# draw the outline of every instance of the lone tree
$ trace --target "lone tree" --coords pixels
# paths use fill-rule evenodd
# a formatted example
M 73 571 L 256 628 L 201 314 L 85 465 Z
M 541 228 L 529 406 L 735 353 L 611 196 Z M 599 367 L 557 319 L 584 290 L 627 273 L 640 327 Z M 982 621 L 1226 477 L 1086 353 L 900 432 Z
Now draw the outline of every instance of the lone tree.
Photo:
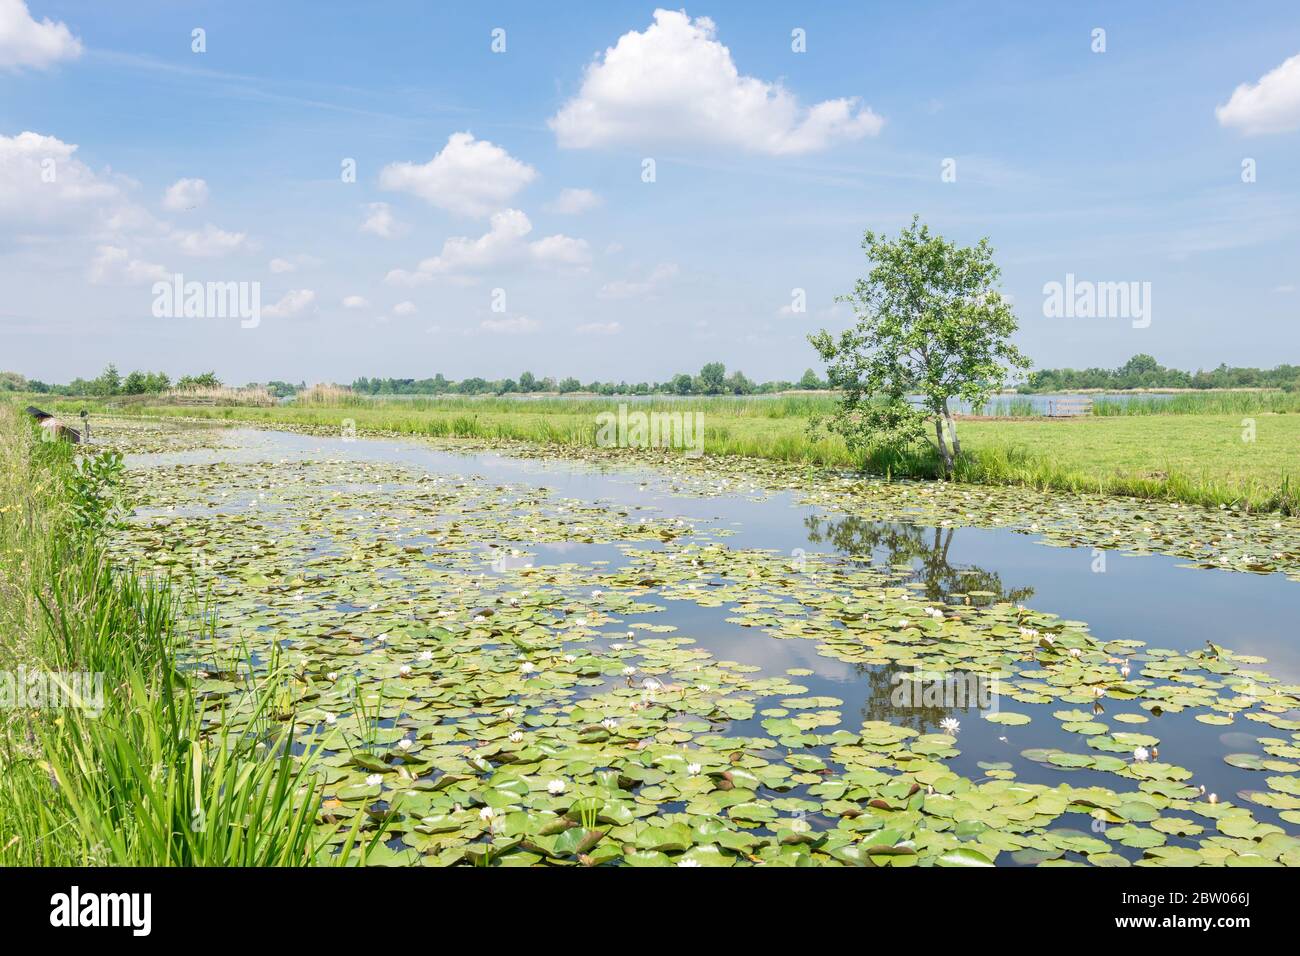
M 1003 384 L 1011 368 L 1029 368 L 1030 362 L 1007 338 L 1018 329 L 1014 314 L 995 287 L 1001 275 L 986 237 L 973 247 L 960 247 L 934 234 L 914 216 L 912 223 L 892 239 L 868 230 L 861 245 L 873 266 L 867 276 L 858 280 L 852 293 L 837 298 L 854 306 L 856 324 L 836 337 L 824 329 L 808 337 L 827 366 L 829 386 L 844 393 L 827 426 L 843 437 L 850 448 L 902 450 L 924 437 L 931 423 L 942 476 L 950 476 L 961 449 L 950 407 L 953 398 L 980 405 Z M 920 396 L 917 404 L 908 401 L 908 395 Z

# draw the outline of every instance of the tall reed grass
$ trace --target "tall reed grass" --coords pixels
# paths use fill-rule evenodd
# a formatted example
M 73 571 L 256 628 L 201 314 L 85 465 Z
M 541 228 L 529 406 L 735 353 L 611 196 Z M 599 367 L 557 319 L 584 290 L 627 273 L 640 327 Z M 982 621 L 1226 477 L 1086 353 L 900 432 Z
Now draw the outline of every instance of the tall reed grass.
M 75 501 L 86 496 L 87 462 L 76 462 L 71 446 L 38 441 L 32 428 L 6 404 L 0 409 L 0 677 L 37 674 L 53 688 L 91 687 L 97 674 L 103 695 L 83 694 L 55 707 L 51 698 L 9 697 L 0 711 L 0 865 L 299 865 L 314 861 L 324 837 L 316 825 L 319 793 L 310 755 L 294 757 L 291 720 L 261 721 L 281 681 L 274 669 L 260 678 L 245 699 L 252 716 L 233 724 L 202 706 L 179 662 L 187 643 L 212 631 L 211 616 L 190 614 L 174 586 L 112 566 L 102 529 L 87 528 Z M 74 684 L 74 675 L 89 675 L 81 685 Z
M 217 386 L 219 387 L 198 387 L 169 390 L 161 396 L 125 396 L 118 399 L 146 403 L 159 400 L 176 404 L 270 407 L 278 404 L 278 399 L 264 386 L 240 387 Z

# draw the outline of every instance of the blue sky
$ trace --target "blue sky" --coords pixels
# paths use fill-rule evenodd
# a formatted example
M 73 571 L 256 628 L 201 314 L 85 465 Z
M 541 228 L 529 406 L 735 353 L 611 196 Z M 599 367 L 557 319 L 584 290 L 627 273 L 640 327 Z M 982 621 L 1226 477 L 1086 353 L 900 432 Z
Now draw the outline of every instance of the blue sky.
M 913 214 L 962 243 L 990 237 L 1022 326 L 1016 340 L 1040 366 L 1118 365 L 1138 351 L 1179 367 L 1300 361 L 1300 59 L 1300 20 L 1293 3 L 1038 3 L 794 4 L 713 2 L 657 14 L 654 4 L 431 3 L 59 2 L 0 0 L 0 366 L 55 382 L 96 372 L 105 362 L 181 373 L 214 368 L 224 380 L 349 380 L 359 375 L 516 377 L 520 372 L 650 381 L 718 359 L 756 378 L 796 377 L 815 361 L 806 333 L 850 321 L 835 301 L 863 271 L 862 230 L 897 231 Z M 153 283 L 179 272 L 189 281 L 259 283 L 263 311 L 255 328 L 229 317 L 156 317 Z M 1045 317 L 1043 286 L 1070 274 L 1087 281 L 1151 283 L 1150 320 Z M 792 51 L 793 29 L 805 30 L 806 52 Z M 806 290 L 806 312 L 792 308 L 793 289 Z M 355 160 L 356 182 L 343 182 L 343 160 Z M 943 160 L 955 159 L 956 182 L 942 179 Z M 203 29 L 206 52 L 192 51 L 193 29 Z M 492 52 L 495 28 L 504 29 L 505 52 Z M 1105 29 L 1105 52 L 1093 52 L 1095 28 Z M 1255 182 L 1241 181 L 1245 159 L 1254 160 Z M 643 182 L 645 159 L 655 160 L 655 181 Z

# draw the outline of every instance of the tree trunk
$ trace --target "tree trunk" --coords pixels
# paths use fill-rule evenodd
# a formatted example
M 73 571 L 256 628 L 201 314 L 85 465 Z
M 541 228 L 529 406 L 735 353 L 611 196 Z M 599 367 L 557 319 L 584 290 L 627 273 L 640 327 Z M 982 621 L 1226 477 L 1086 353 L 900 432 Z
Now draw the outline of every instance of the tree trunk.
M 944 416 L 948 424 L 948 427 L 952 442 L 953 453 L 954 457 L 960 457 L 961 453 L 960 442 L 957 433 L 955 421 L 948 407 L 948 403 L 945 399 L 944 406 Z
M 952 459 L 945 440 L 942 418 L 936 415 L 935 422 L 935 428 L 940 456 L 942 477 L 947 478 L 951 472 L 952 468 Z

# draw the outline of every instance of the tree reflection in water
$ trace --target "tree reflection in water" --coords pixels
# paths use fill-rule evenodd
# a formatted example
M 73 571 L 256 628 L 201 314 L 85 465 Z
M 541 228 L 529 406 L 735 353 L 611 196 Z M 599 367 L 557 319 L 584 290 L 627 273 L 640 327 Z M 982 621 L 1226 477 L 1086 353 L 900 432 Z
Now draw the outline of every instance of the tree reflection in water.
M 955 528 L 930 528 L 908 524 L 874 521 L 855 516 L 831 518 L 813 515 L 804 519 L 810 544 L 828 544 L 840 553 L 894 569 L 909 565 L 913 570 L 901 578 L 903 583 L 920 585 L 916 593 L 937 604 L 959 600 L 965 603 L 1023 602 L 1033 595 L 1033 587 L 1007 588 L 998 573 L 970 565 L 953 565 L 948 558 Z M 894 666 L 854 664 L 855 670 L 865 680 L 867 692 L 861 713 L 864 720 L 888 721 L 924 732 L 935 732 L 944 716 L 960 716 L 961 712 L 954 708 L 916 704 L 900 710 L 892 701 L 897 670 Z

